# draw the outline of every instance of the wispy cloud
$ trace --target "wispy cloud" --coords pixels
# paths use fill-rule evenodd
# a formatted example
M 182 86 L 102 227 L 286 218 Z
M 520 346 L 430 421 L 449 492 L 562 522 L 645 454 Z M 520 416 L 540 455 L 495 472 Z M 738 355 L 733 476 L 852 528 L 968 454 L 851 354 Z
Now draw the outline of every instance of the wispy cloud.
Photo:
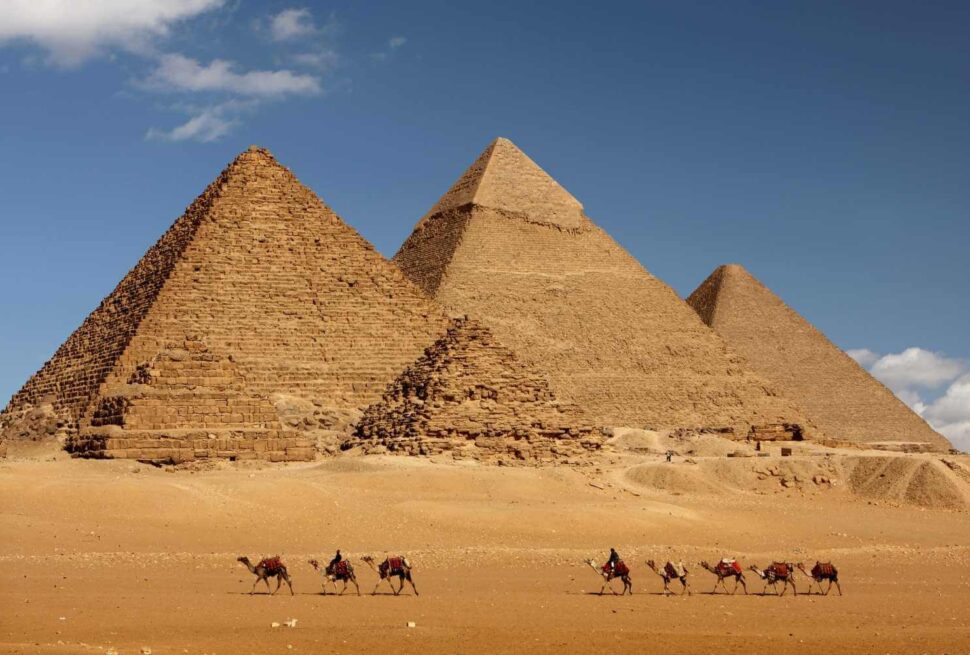
M 206 65 L 178 53 L 161 56 L 156 69 L 140 84 L 144 88 L 161 91 L 200 92 L 224 92 L 250 97 L 281 97 L 287 95 L 315 95 L 322 92 L 321 80 L 314 76 L 295 73 L 288 70 L 262 70 L 238 72 L 233 62 L 217 59 Z
M 165 130 L 153 127 L 147 131 L 146 138 L 154 140 L 173 141 L 197 141 L 205 143 L 216 141 L 228 134 L 240 122 L 238 117 L 231 115 L 239 109 L 230 105 L 223 104 L 205 108 L 199 111 L 184 123 L 169 130 Z
M 868 349 L 850 350 L 846 352 L 891 389 L 904 402 L 923 417 L 939 432 L 949 438 L 954 445 L 964 450 L 970 450 L 970 372 L 970 363 L 964 360 L 916 347 L 910 347 L 898 353 L 880 355 Z M 927 396 L 931 398 L 945 385 L 945 392 L 934 400 L 927 400 Z
M 174 25 L 221 6 L 225 0 L 3 0 L 0 4 L 0 42 L 21 41 L 36 44 L 47 52 L 47 63 L 66 68 L 75 67 L 114 48 L 135 52 L 149 51 L 157 38 L 167 36 Z
M 336 68 L 340 62 L 340 55 L 334 50 L 328 49 L 315 52 L 309 52 L 299 53 L 292 56 L 293 62 L 304 67 L 314 68 L 322 72 L 330 71 Z
M 311 13 L 307 8 L 288 8 L 270 17 L 269 22 L 269 31 L 271 38 L 275 41 L 287 41 L 310 36 L 318 32 Z
M 370 55 L 373 60 L 378 62 L 387 60 L 393 52 L 404 46 L 407 42 L 407 38 L 403 36 L 393 36 L 388 39 L 385 49 L 375 52 Z

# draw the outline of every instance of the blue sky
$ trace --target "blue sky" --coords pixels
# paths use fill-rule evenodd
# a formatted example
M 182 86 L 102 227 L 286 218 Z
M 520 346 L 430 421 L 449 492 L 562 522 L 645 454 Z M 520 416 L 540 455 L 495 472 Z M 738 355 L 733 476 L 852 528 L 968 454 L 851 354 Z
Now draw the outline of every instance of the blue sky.
M 719 263 L 741 262 L 842 347 L 851 350 L 931 420 L 970 442 L 969 302 L 970 257 L 970 5 L 964 2 L 705 2 L 582 3 L 460 2 L 258 2 L 254 0 L 5 0 L 0 6 L 0 289 L 6 310 L 0 321 L 0 397 L 7 398 L 42 363 L 228 161 L 252 142 L 266 147 L 389 257 L 425 211 L 495 135 L 511 138 L 585 204 L 587 213 L 654 272 L 685 296 Z

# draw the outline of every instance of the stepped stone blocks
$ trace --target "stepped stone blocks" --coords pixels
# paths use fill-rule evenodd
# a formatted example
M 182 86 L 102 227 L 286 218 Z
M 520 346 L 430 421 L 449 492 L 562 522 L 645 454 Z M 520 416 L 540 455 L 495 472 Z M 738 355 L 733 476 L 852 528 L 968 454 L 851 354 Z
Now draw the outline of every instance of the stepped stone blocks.
M 78 426 L 72 445 L 85 454 L 140 457 L 149 449 L 189 451 L 231 452 L 229 438 L 253 442 L 251 451 L 269 458 L 309 457 L 304 443 L 283 434 L 267 400 L 274 393 L 305 399 L 334 411 L 357 410 L 377 400 L 389 381 L 447 328 L 447 317 L 435 304 L 267 152 L 254 146 L 235 159 L 9 403 L 2 417 L 8 424 L 23 408 L 48 395 Z M 198 448 L 199 435 L 217 442 L 216 447 Z M 172 350 L 190 352 L 189 359 L 173 359 Z M 137 433 L 137 438 L 127 439 L 118 433 Z
M 408 276 L 452 312 L 466 314 L 482 322 L 525 363 L 548 375 L 552 389 L 561 399 L 582 407 L 594 424 L 652 428 L 730 428 L 738 438 L 746 437 L 752 426 L 787 423 L 798 424 L 808 433 L 811 427 L 799 409 L 780 396 L 713 332 L 675 292 L 648 272 L 583 213 L 582 205 L 509 141 L 498 138 L 419 223 L 393 259 Z
M 457 455 L 481 459 L 528 460 L 551 460 L 579 456 L 602 447 L 603 436 L 577 406 L 558 400 L 543 376 L 525 364 L 499 343 L 487 328 L 467 318 L 455 319 L 445 335 L 431 346 L 387 388 L 381 401 L 366 409 L 357 429 L 357 436 L 364 440 L 365 450 L 374 450 L 373 446 L 381 446 L 394 453 L 417 455 L 433 455 L 448 451 Z M 360 439 L 354 439 L 346 445 L 360 445 Z
M 895 441 L 901 449 L 920 450 L 919 443 L 936 450 L 945 450 L 951 447 L 948 441 L 936 432 L 921 418 L 807 321 L 739 265 L 726 265 L 718 268 L 689 296 L 688 301 L 701 318 L 747 359 L 751 366 L 785 395 L 797 402 L 825 435 L 839 441 L 880 445 Z

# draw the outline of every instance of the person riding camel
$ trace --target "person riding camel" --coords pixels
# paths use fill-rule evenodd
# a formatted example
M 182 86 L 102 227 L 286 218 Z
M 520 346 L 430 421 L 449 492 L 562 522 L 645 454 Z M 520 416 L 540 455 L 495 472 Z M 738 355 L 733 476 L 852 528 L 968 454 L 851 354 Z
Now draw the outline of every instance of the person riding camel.
M 328 566 L 328 571 L 333 571 L 335 566 L 341 561 L 342 561 L 342 557 L 341 553 L 338 548 L 334 557 L 330 562 Z
M 620 561 L 620 557 L 614 548 L 611 548 L 609 558 L 607 562 L 611 570 L 615 570 L 616 566 Z

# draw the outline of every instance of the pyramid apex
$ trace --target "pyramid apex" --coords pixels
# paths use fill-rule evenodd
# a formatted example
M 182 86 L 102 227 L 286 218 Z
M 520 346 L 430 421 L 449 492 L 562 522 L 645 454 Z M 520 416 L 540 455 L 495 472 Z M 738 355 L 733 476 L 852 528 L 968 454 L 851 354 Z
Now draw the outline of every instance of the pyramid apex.
M 510 140 L 497 136 L 426 216 L 466 205 L 495 209 L 524 218 L 530 222 L 578 229 L 583 223 L 583 205 Z

